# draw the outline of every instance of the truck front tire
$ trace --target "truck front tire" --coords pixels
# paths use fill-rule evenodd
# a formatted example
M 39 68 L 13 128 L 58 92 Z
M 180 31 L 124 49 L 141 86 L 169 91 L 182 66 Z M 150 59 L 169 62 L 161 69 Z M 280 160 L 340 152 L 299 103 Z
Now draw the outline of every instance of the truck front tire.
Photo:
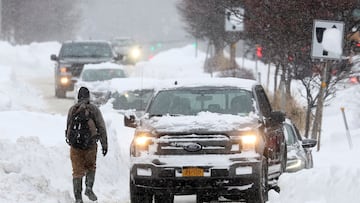
M 61 89 L 55 89 L 55 96 L 59 98 L 66 98 L 66 91 Z
M 153 201 L 153 195 L 149 193 L 149 192 L 142 188 L 138 187 L 131 181 L 130 182 L 130 197 L 131 203 L 152 203 Z

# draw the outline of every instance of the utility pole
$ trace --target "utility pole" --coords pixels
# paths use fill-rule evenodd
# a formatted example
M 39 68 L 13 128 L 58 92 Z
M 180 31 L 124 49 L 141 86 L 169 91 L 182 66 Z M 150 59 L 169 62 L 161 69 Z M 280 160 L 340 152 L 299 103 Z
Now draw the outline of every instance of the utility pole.
M 314 138 L 317 139 L 318 144 L 317 145 L 317 151 L 321 150 L 320 149 L 321 133 L 322 117 L 323 109 L 324 97 L 327 86 L 326 82 L 327 80 L 327 72 L 328 67 L 327 62 L 321 62 L 322 69 L 322 73 L 321 82 L 319 93 L 317 105 L 314 122 L 313 121 L 312 136 L 313 140 Z
M 231 68 L 233 71 L 233 77 L 237 76 L 236 75 L 236 63 L 235 59 L 236 55 L 235 57 L 236 53 L 236 42 L 232 42 L 234 43 L 231 43 L 230 48 L 230 60 Z

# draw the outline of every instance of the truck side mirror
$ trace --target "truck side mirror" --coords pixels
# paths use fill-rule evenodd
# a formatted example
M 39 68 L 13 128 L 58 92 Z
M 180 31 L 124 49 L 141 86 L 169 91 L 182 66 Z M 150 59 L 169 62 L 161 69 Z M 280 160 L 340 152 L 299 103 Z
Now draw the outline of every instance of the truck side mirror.
M 136 128 L 137 126 L 136 119 L 135 115 L 124 115 L 124 125 L 127 127 Z
M 114 58 L 116 62 L 117 61 L 122 61 L 124 57 L 124 56 L 120 54 L 116 54 Z
M 285 114 L 283 112 L 279 111 L 273 111 L 272 113 L 271 111 L 270 118 L 273 123 L 279 123 L 277 124 L 284 122 L 285 120 Z
M 51 60 L 53 61 L 57 61 L 58 59 L 58 57 L 54 54 L 53 53 L 50 57 Z
M 312 139 L 304 139 L 302 142 L 302 147 L 305 148 L 312 148 L 316 146 L 317 142 L 316 140 Z

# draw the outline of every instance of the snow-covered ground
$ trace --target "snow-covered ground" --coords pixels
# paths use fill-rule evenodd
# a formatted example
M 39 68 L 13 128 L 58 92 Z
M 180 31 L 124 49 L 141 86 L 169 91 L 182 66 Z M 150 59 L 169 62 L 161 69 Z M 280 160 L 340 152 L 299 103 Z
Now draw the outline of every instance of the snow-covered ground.
M 68 203 L 73 201 L 71 169 L 69 154 L 69 147 L 65 144 L 64 137 L 65 121 L 67 112 L 55 113 L 47 111 L 47 99 L 35 84 L 31 82 L 39 78 L 53 78 L 53 64 L 50 60 L 50 54 L 57 53 L 60 46 L 58 42 L 36 43 L 24 46 L 12 46 L 5 42 L 0 42 L 0 130 L 0 202 L 13 203 Z M 325 107 L 320 152 L 313 151 L 315 167 L 309 170 L 303 170 L 296 173 L 282 175 L 279 182 L 281 189 L 281 194 L 272 190 L 269 194 L 269 203 L 355 203 L 360 201 L 360 162 L 357 155 L 360 154 L 360 95 L 359 86 L 352 86 L 338 92 L 336 97 L 329 105 Z M 129 164 L 129 144 L 134 130 L 123 126 L 123 117 L 111 109 L 110 105 L 101 107 L 107 127 L 109 139 L 109 154 L 104 158 L 99 151 L 98 156 L 96 180 L 94 190 L 102 203 L 112 202 L 123 203 L 129 202 L 128 176 Z M 211 77 L 202 71 L 205 54 L 200 52 L 195 59 L 195 51 L 192 45 L 177 49 L 173 49 L 155 56 L 153 60 L 146 62 L 142 62 L 133 67 L 127 69 L 132 77 L 151 77 L 163 79 L 174 77 Z M 349 147 L 340 107 L 345 109 L 353 144 L 352 151 Z M 262 82 L 266 85 L 267 65 L 259 64 L 258 70 L 262 72 Z M 255 68 L 255 62 L 245 60 L 245 66 L 249 68 Z M 180 202 L 188 202 L 181 198 Z M 238 59 L 241 65 L 243 59 Z

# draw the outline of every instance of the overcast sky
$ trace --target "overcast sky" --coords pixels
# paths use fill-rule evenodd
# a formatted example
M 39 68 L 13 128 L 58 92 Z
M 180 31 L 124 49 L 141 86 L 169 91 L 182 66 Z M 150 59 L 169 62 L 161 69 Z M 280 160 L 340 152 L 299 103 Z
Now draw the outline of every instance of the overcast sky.
M 97 0 L 83 0 L 84 7 L 83 26 L 80 33 L 82 38 L 105 39 L 110 39 L 116 37 L 123 37 L 129 36 L 143 42 L 183 40 L 187 38 L 188 34 L 184 30 L 184 25 L 181 20 L 176 8 L 176 3 L 180 0 Z

